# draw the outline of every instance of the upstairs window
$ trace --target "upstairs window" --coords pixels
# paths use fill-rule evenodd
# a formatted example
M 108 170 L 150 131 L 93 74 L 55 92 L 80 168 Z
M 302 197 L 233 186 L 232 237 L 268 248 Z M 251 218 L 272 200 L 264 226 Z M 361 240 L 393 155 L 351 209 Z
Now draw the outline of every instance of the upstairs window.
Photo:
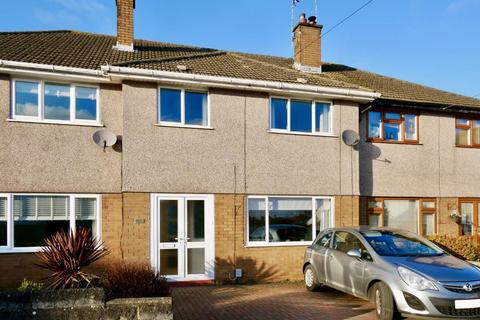
M 52 123 L 93 124 L 98 124 L 99 118 L 98 87 L 58 83 L 41 81 L 13 80 L 12 88 L 13 92 L 12 97 L 12 119 L 17 120 Z
M 480 147 L 480 120 L 460 118 L 456 118 L 456 146 L 463 146 Z
M 387 112 L 377 111 L 368 111 L 368 141 L 387 142 L 410 143 L 418 143 L 418 115 L 413 113 L 395 112 L 385 111 Z
M 331 133 L 331 104 L 328 103 L 304 100 L 277 98 L 272 98 L 270 102 L 270 129 L 273 131 L 300 133 L 327 134 Z
M 160 88 L 159 91 L 159 124 L 180 126 L 203 127 L 209 126 L 208 107 L 208 93 L 206 92 L 180 89 Z

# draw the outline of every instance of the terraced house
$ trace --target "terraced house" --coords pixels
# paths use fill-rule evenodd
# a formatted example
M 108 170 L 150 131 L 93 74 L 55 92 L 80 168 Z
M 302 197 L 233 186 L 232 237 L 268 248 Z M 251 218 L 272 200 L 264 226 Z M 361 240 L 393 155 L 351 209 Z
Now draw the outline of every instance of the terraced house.
M 90 228 L 112 253 L 102 263 L 118 260 L 150 264 L 173 281 L 227 281 L 235 279 L 300 279 L 304 248 L 325 227 L 367 224 L 401 227 L 421 233 L 476 234 L 480 212 L 480 149 L 480 101 L 321 60 L 321 27 L 314 19 L 302 19 L 293 31 L 295 48 L 294 58 L 275 57 L 193 47 L 134 39 L 133 27 L 134 0 L 117 0 L 118 37 L 73 31 L 1 32 L 0 40 L 0 286 L 16 287 L 23 278 L 37 279 L 45 275 L 33 264 L 42 239 L 62 229 Z M 92 134 L 105 129 L 118 137 L 117 144 L 103 149 L 93 142 Z M 347 140 L 359 132 L 360 142 Z M 457 222 L 449 217 L 456 213 L 463 217 Z

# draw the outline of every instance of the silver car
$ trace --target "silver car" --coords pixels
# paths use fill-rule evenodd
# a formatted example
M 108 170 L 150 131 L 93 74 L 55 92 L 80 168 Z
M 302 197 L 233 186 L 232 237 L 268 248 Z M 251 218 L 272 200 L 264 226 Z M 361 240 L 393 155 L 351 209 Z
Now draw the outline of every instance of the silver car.
M 378 319 L 385 320 L 400 318 L 402 316 L 471 319 L 480 319 L 480 268 L 450 255 L 431 242 L 410 232 L 388 228 L 358 227 L 328 229 L 320 233 L 312 245 L 306 249 L 303 268 L 305 285 L 308 290 L 315 291 L 325 285 L 370 301 L 374 303 Z

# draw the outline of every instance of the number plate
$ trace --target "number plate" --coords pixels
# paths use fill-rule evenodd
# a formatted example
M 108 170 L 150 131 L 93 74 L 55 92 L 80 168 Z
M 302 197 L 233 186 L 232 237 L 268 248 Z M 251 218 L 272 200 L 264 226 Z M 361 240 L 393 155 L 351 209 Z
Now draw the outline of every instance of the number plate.
M 455 300 L 455 309 L 465 309 L 480 308 L 480 299 L 473 299 L 469 300 Z

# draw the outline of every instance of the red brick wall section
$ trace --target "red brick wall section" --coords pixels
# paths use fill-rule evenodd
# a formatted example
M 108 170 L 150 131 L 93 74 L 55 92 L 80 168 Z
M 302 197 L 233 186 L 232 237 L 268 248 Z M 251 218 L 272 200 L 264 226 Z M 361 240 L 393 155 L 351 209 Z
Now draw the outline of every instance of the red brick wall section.
M 360 223 L 359 200 L 359 196 L 335 196 L 335 227 L 343 227 L 358 226 Z
M 38 260 L 34 254 L 27 253 L 23 254 L 13 254 L 8 253 L 4 254 L 0 254 L 0 289 L 17 289 L 24 278 L 36 281 L 41 281 L 41 279 L 49 275 L 47 271 L 34 265 Z
M 149 193 L 123 193 L 124 221 L 122 244 L 124 259 L 125 262 L 143 263 L 148 264 L 150 260 L 150 222 L 150 198 Z
M 122 219 L 122 213 L 123 209 L 122 200 L 122 194 L 104 194 L 102 197 L 102 239 L 104 242 L 105 247 L 110 253 L 100 262 L 107 264 L 121 260 L 122 255 L 120 243 L 121 239 Z
M 134 0 L 116 0 L 117 6 L 117 42 L 122 45 L 126 45 L 129 46 L 133 44 L 134 24 L 134 14 L 133 16 L 134 9 L 133 4 Z
M 317 67 L 317 68 L 321 66 L 321 28 L 305 25 L 300 25 L 295 29 L 294 36 L 294 62 L 299 63 L 304 66 Z
M 458 214 L 459 210 L 458 205 L 458 198 L 437 198 L 437 234 L 447 234 L 455 236 L 459 234 L 459 225 L 455 222 L 450 219 L 450 215 L 452 211 L 456 209 Z
M 236 267 L 243 269 L 243 281 L 253 281 L 266 282 L 290 280 L 294 281 L 303 279 L 302 268 L 305 246 L 290 246 L 246 248 L 244 244 L 246 240 L 245 232 L 246 214 L 244 207 L 245 199 L 244 195 L 219 194 L 215 196 L 215 240 L 216 276 L 217 282 L 227 282 L 233 278 L 235 260 Z M 344 226 L 358 223 L 358 197 L 336 197 L 336 212 L 337 220 Z M 352 205 L 355 213 L 352 217 Z

